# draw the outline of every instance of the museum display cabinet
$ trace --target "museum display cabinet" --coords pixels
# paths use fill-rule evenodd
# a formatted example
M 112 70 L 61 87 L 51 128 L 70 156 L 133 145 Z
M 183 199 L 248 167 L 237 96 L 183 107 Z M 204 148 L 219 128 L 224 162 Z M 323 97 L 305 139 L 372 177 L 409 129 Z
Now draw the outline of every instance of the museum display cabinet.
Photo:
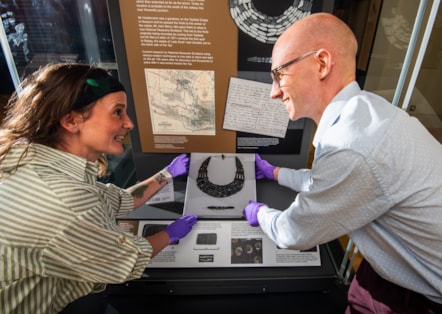
M 1 2 L 0 36 L 2 48 L 0 57 L 1 93 L 5 98 L 15 90 L 20 91 L 19 82 L 28 74 L 46 64 L 56 62 L 79 62 L 97 65 L 107 69 L 127 86 L 129 113 L 135 122 L 135 127 L 125 145 L 125 152 L 120 156 L 109 156 L 109 171 L 101 180 L 126 187 L 163 169 L 178 152 L 157 153 L 144 151 L 142 143 L 144 134 L 140 134 L 141 125 L 137 119 L 138 102 L 132 91 L 147 83 L 132 80 L 129 68 L 127 42 L 129 34 L 124 33 L 124 18 L 120 9 L 121 0 L 83 0 L 67 1 L 18 0 Z M 358 251 L 349 240 L 344 247 L 339 239 L 319 246 L 320 266 L 268 267 L 190 267 L 147 268 L 141 278 L 126 283 L 109 285 L 102 295 L 131 309 L 130 313 L 139 313 L 146 302 L 146 296 L 154 296 L 150 300 L 161 301 L 172 309 L 189 308 L 196 312 L 211 308 L 228 309 L 232 303 L 242 310 L 253 309 L 279 310 L 283 314 L 287 308 L 311 309 L 307 313 L 331 313 L 342 310 L 345 291 L 354 271 L 354 259 Z M 437 88 L 441 79 L 440 42 L 442 29 L 439 0 L 419 1 L 397 0 L 328 1 L 311 0 L 306 2 L 311 10 L 330 12 L 340 17 L 352 28 L 358 40 L 357 80 L 362 88 L 379 94 L 418 118 L 437 137 L 441 138 L 442 122 L 442 109 Z M 311 163 L 312 153 L 311 141 L 315 128 L 311 121 L 303 120 L 289 125 L 296 139 L 297 151 L 285 153 L 276 151 L 263 153 L 264 157 L 272 163 L 287 167 L 302 168 Z M 130 220 L 173 220 L 182 214 L 187 181 L 179 177 L 174 183 L 174 201 L 147 205 L 123 219 Z M 295 197 L 295 193 L 272 182 L 261 181 L 256 183 L 257 200 L 278 208 L 286 208 Z M 271 83 L 269 74 L 269 57 L 257 58 L 250 55 L 246 59 L 262 63 L 256 67 L 251 67 L 244 61 L 238 60 L 237 78 Z M 253 0 L 244 14 L 260 14 L 272 23 L 274 16 L 286 16 L 286 9 L 295 7 L 298 1 L 281 1 L 279 11 L 264 1 Z M 248 25 L 242 30 L 238 25 L 239 47 L 245 55 L 251 53 L 240 43 L 252 29 Z M 140 16 L 149 16 L 144 9 L 156 1 L 136 1 Z M 199 0 L 198 4 L 210 11 L 210 1 Z M 242 1 L 226 1 L 232 6 L 240 6 Z M 269 37 L 263 36 L 268 54 Z M 164 1 L 161 5 L 174 5 L 174 1 Z M 234 13 L 244 8 L 232 7 Z M 140 39 L 142 34 L 130 34 Z M 151 15 L 158 17 L 161 11 Z

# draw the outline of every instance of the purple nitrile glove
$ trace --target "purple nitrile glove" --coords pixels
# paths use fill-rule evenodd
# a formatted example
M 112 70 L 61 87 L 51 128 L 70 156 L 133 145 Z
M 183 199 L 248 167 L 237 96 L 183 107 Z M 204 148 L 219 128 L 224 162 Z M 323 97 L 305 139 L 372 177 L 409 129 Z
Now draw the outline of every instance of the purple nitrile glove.
M 170 238 L 169 243 L 171 244 L 186 236 L 191 230 L 194 224 L 196 224 L 198 216 L 194 215 L 186 215 L 179 218 L 169 225 L 167 226 L 165 230 L 168 234 Z
M 174 178 L 181 175 L 187 174 L 189 170 L 189 157 L 186 157 L 188 156 L 184 153 L 174 158 L 170 164 L 166 167 L 166 170 L 171 174 L 172 178 Z
M 256 179 L 258 179 L 267 178 L 273 180 L 275 179 L 273 174 L 273 170 L 277 167 L 272 165 L 268 162 L 267 161 L 262 159 L 258 154 L 255 154 L 255 159 Z
M 259 209 L 262 206 L 268 206 L 265 204 L 253 201 L 249 201 L 249 203 L 243 210 L 243 215 L 247 220 L 250 225 L 250 226 L 255 227 L 259 226 L 258 217 L 257 217 Z

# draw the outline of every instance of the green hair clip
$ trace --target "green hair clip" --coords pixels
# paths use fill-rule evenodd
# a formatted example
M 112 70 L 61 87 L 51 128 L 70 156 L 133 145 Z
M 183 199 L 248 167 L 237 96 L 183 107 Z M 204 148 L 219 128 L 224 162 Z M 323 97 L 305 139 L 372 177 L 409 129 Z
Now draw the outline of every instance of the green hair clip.
M 90 86 L 97 87 L 99 86 L 97 81 L 94 79 L 88 78 L 87 80 L 86 78 L 86 83 Z

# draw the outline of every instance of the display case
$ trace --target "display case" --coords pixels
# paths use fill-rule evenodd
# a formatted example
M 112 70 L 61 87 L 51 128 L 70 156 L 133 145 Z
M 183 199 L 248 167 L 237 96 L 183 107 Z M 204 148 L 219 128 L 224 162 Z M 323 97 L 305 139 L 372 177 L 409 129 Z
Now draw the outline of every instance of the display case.
M 93 64 L 106 68 L 121 79 L 128 88 L 129 113 L 137 125 L 121 156 L 109 156 L 109 172 L 101 180 L 125 187 L 162 169 L 175 157 L 176 153 L 147 152 L 142 149 L 140 126 L 136 120 L 137 109 L 132 92 L 134 85 L 128 66 L 128 59 L 120 9 L 120 0 L 67 0 L 53 1 L 31 0 L 1 1 L 1 20 L 0 35 L 2 47 L 1 63 L 2 93 L 8 94 L 19 88 L 20 81 L 29 73 L 48 63 L 59 62 L 79 62 Z M 435 92 L 430 97 L 417 93 L 411 96 L 439 5 L 439 1 L 377 0 L 349 1 L 313 1 L 316 10 L 334 13 L 348 23 L 355 33 L 361 48 L 358 57 L 357 79 L 362 88 L 384 95 L 395 104 L 418 114 L 425 104 L 425 100 L 437 100 Z M 351 263 L 337 240 L 320 246 L 321 266 L 308 267 L 216 268 L 147 268 L 142 278 L 122 284 L 109 285 L 104 293 L 106 297 L 117 299 L 121 297 L 156 295 L 157 300 L 170 300 L 162 296 L 176 296 L 205 295 L 207 300 L 213 300 L 215 295 L 258 295 L 264 299 L 265 295 L 283 293 L 328 292 L 347 284 L 353 271 Z M 274 164 L 296 168 L 306 167 L 310 158 L 310 145 L 314 130 L 313 122 L 305 120 L 290 125 L 298 139 L 299 152 L 288 154 L 269 153 L 264 157 Z M 186 183 L 186 179 L 180 178 L 175 181 L 175 201 L 144 206 L 124 219 L 130 220 L 161 219 L 175 219 L 182 214 Z M 257 182 L 257 199 L 276 208 L 286 208 L 295 195 L 290 191 L 272 182 Z M 249 65 L 241 67 L 237 73 L 241 78 L 266 82 L 270 81 L 266 65 L 261 64 L 258 70 L 251 70 Z M 426 72 L 436 78 L 429 84 L 422 79 L 417 86 L 422 92 L 436 85 L 440 71 L 434 71 L 436 47 L 425 64 Z M 259 9 L 278 14 L 284 11 L 269 7 L 268 1 L 256 1 Z M 266 56 L 249 56 L 254 60 L 268 62 L 268 50 Z M 437 112 L 435 125 L 440 129 L 440 109 L 434 108 Z M 280 6 L 290 6 L 297 1 L 281 1 Z M 193 5 L 198 5 L 209 1 L 194 1 Z M 147 5 L 153 1 L 136 1 Z M 178 304 L 183 304 L 187 299 L 179 299 Z M 199 298 L 197 302 L 204 303 L 204 298 Z M 160 1 L 171 5 L 173 1 Z
M 315 293 L 330 293 L 340 286 L 338 273 L 344 251 L 337 240 L 317 247 L 320 258 L 319 266 L 300 266 L 295 263 L 281 267 L 250 267 L 250 265 L 226 265 L 222 267 L 202 267 L 217 258 L 216 254 L 205 253 L 183 252 L 187 254 L 194 254 L 201 262 L 196 267 L 177 264 L 173 267 L 147 267 L 141 278 L 121 284 L 108 285 L 103 294 L 112 301 L 126 297 L 142 299 L 147 296 L 155 295 L 159 297 L 170 296 L 186 296 L 190 298 L 199 296 L 198 300 L 206 296 L 243 294 L 247 295 L 314 292 Z M 143 130 L 140 126 L 140 120 L 143 127 L 151 122 L 142 113 L 148 102 L 148 98 L 134 97 L 134 89 L 145 90 L 147 84 L 144 77 L 134 79 L 134 72 L 129 68 L 128 61 L 137 58 L 151 48 L 143 46 L 142 52 L 134 52 L 134 46 L 131 41 L 143 40 L 147 35 L 125 31 L 123 19 L 127 18 L 120 10 L 121 0 L 109 0 L 108 4 L 115 51 L 121 80 L 128 86 L 129 114 L 134 117 L 135 129 L 131 136 L 134 161 L 137 174 L 141 177 L 150 176 L 163 168 L 180 152 L 192 153 L 186 149 L 166 152 L 150 151 L 142 145 Z M 155 221 L 174 220 L 183 214 L 187 183 L 187 178 L 176 178 L 174 182 L 174 201 L 153 204 L 146 204 L 120 221 L 126 226 L 133 220 L 144 221 L 148 220 L 150 225 Z M 295 153 L 276 151 L 263 154 L 269 162 L 287 167 L 300 168 L 307 166 L 313 129 L 313 122 L 308 120 L 294 122 L 293 128 L 299 130 L 299 141 L 293 142 L 293 146 L 299 145 Z M 259 179 L 256 183 L 257 200 L 276 208 L 285 208 L 293 201 L 296 193 L 273 182 Z M 269 83 L 270 77 L 267 71 L 260 70 L 256 71 L 245 70 L 234 73 L 240 78 L 265 82 Z M 209 219 L 200 219 L 203 224 L 209 221 L 228 226 L 242 219 L 238 218 L 224 221 Z M 131 22 L 149 20 L 149 16 L 144 16 L 141 7 L 137 14 L 130 16 Z M 230 234 L 222 236 L 218 233 L 218 242 L 228 241 Z M 178 140 L 170 140 L 176 134 L 169 134 L 168 141 L 179 147 Z M 172 89 L 166 96 L 172 101 L 177 96 Z M 222 74 L 215 71 L 215 80 L 221 80 Z M 223 100 L 217 99 L 216 106 L 222 106 Z M 143 67 L 137 66 L 136 70 L 145 73 Z M 184 243 L 176 244 L 177 250 L 183 247 Z M 209 146 L 200 145 L 200 149 L 210 149 Z M 181 18 L 190 20 L 186 12 Z M 203 140 L 217 141 L 207 136 Z M 211 4 L 204 2 L 206 11 Z M 153 14 L 157 20 L 161 20 L 158 14 Z M 166 136 L 163 134 L 153 134 L 153 136 Z M 184 93 L 179 87 L 177 78 L 177 89 Z M 211 45 L 217 45 L 214 38 Z M 124 47 L 131 46 L 130 52 Z M 151 67 L 143 65 L 148 71 Z M 185 135 L 192 141 L 191 135 Z M 130 3 L 135 7 L 135 1 Z

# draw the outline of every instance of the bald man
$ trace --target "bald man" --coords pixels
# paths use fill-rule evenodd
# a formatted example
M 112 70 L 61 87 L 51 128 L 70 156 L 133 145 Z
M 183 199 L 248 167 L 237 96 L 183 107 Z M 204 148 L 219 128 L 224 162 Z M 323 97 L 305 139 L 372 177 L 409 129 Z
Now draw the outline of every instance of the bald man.
M 361 90 L 355 79 L 357 42 L 353 33 L 346 24 L 332 14 L 318 13 L 308 16 L 295 23 L 280 36 L 273 48 L 271 73 L 273 80 L 271 98 L 282 100 L 291 120 L 310 118 L 318 125 L 312 144 L 316 147 L 312 168 L 296 170 L 278 167 L 256 156 L 256 177 L 271 179 L 298 192 L 292 204 L 285 210 L 271 208 L 264 203 L 251 202 L 242 213 L 252 226 L 259 226 L 280 248 L 307 249 L 330 241 L 347 234 L 358 247 L 364 258 L 349 288 L 347 313 L 442 313 L 442 147 L 419 121 L 375 94 Z

